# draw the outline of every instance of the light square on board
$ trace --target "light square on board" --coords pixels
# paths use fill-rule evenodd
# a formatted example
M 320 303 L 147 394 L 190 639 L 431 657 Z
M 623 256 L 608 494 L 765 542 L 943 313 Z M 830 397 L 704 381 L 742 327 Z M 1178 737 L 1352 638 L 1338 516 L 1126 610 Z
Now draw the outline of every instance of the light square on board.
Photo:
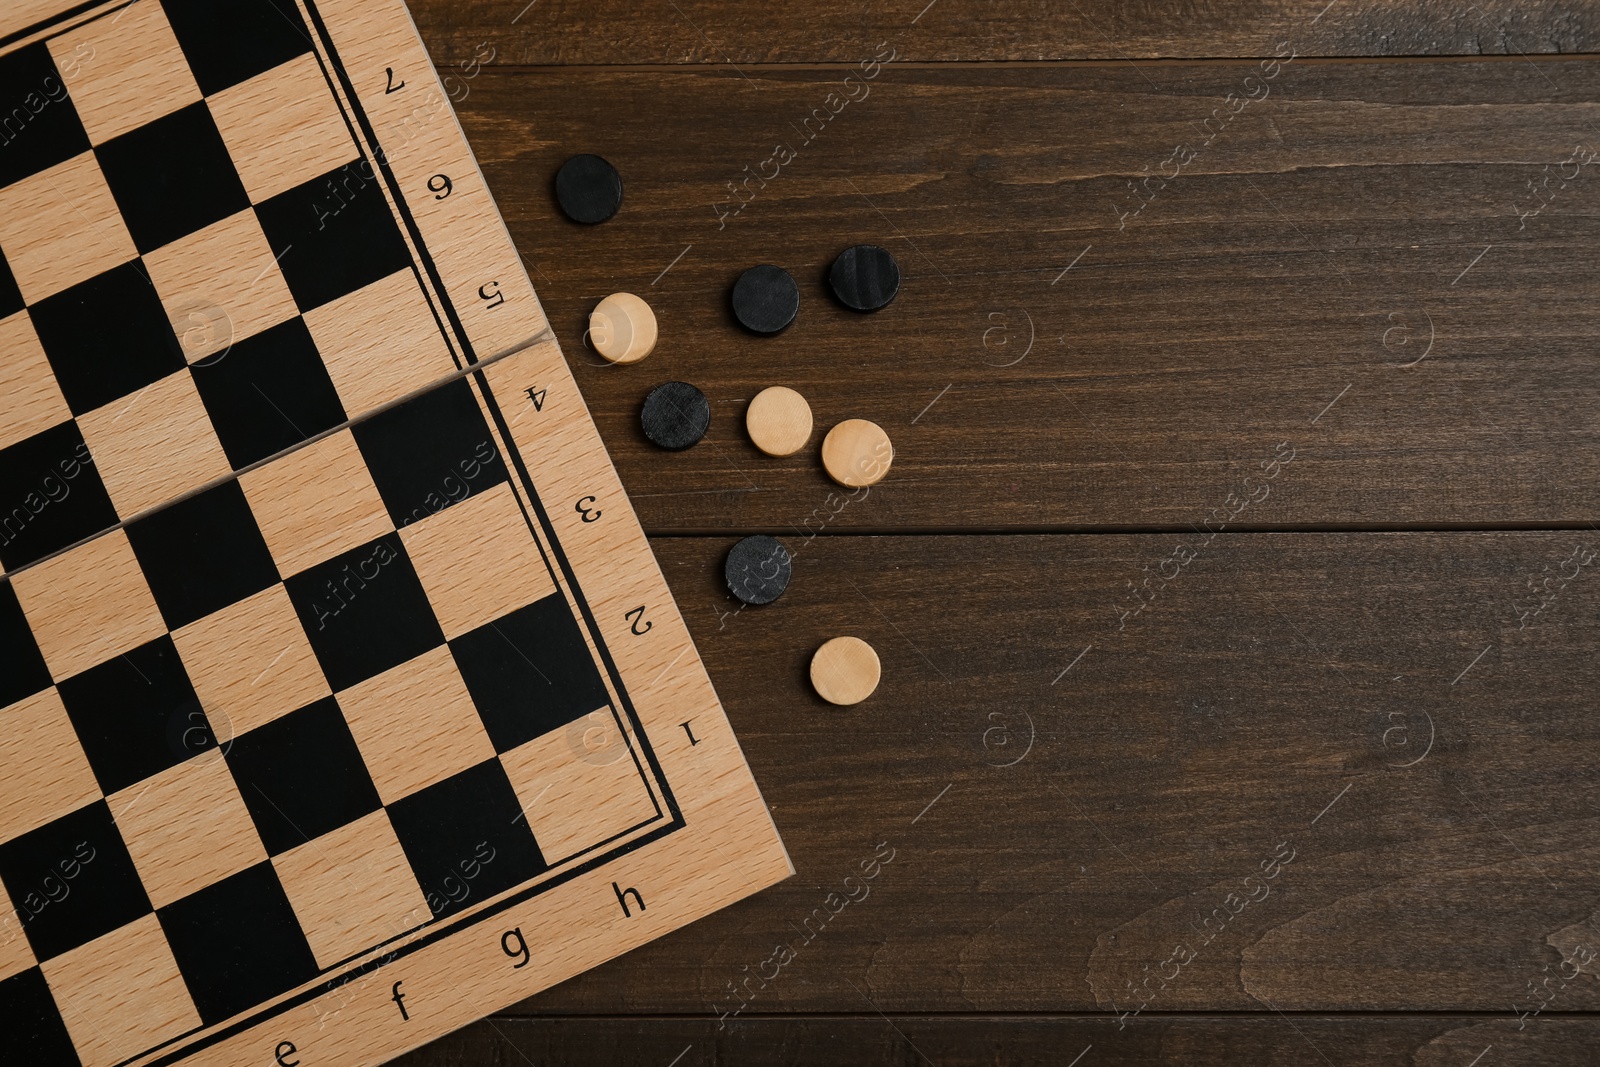
M 256 204 L 356 159 L 359 152 L 314 54 L 307 53 L 208 98 L 208 104 L 250 198 Z
M 161 6 L 155 2 L 136 3 L 51 39 L 49 47 L 89 138 L 96 143 L 106 141 L 200 99 L 200 92 Z
M 190 374 L 178 372 L 123 398 L 80 417 L 78 422 L 111 499 L 125 519 L 229 473 L 231 469 Z
M 47 664 L 57 681 L 79 673 L 166 633 L 166 628 L 125 533 L 116 529 L 13 576 L 11 581 Z
M 0 885 L 0 983 L 34 966 L 36 962 L 22 929 L 21 923 L 4 889 Z
M 237 734 L 247 732 L 331 694 L 284 587 L 277 584 L 173 633 L 172 638 L 219 741 L 225 745 Z
M 0 243 L 22 295 L 31 304 L 136 258 L 137 252 L 98 161 L 92 153 L 83 153 L 0 190 Z
M 382 405 L 420 391 L 458 370 L 413 270 L 406 268 L 303 315 L 347 412 L 353 419 Z
M 253 212 L 243 210 L 147 254 L 143 261 L 190 363 L 223 352 L 234 343 L 294 318 L 299 313 Z M 220 309 L 223 317 L 217 327 L 200 330 L 193 328 L 197 319 L 208 324 Z
M 101 792 L 58 693 L 52 687 L 0 712 L 0 766 L 6 769 L 0 777 L 0 842 L 7 841 L 78 809 L 98 798 Z
M 378 810 L 321 838 L 288 851 L 272 860 L 280 881 L 319 965 L 326 968 L 431 920 L 432 915 L 385 811 Z
M 583 742 L 582 732 L 573 725 L 543 735 L 500 756 L 546 861 L 555 864 L 657 816 L 658 812 L 627 746 L 614 743 L 590 750 Z
M 221 751 L 213 748 L 106 798 L 153 906 L 160 908 L 268 858 Z
M 441 646 L 338 694 L 338 702 L 384 803 L 391 803 L 492 757 L 496 754 L 448 648 Z
M 239 479 L 282 575 L 294 575 L 345 551 L 392 532 L 389 516 L 349 430 L 342 430 L 243 475 Z
M 0 365 L 0 450 L 72 418 L 71 412 L 62 394 L 28 315 L 19 312 L 0 321 L 0 353 L 5 353 Z
M 149 914 L 44 964 L 43 969 L 83 1067 L 111 1067 L 126 1060 L 130 1049 L 146 1049 L 199 1027 L 201 1022 L 156 914 Z
M 454 638 L 556 592 L 546 564 L 508 481 L 407 526 L 399 532 L 447 638 Z

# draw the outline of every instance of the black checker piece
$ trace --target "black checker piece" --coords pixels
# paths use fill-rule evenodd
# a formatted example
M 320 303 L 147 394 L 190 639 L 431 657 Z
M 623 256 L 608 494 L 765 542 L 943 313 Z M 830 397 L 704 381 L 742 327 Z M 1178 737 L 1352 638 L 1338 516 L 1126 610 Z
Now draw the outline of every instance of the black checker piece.
M 4 256 L 0 253 L 0 318 L 8 317 L 24 308 L 25 303 L 15 280 L 14 274 Z M 1 123 L 4 116 L 0 116 Z
M 711 413 L 709 401 L 702 391 L 688 382 L 670 381 L 657 386 L 648 394 L 641 408 L 641 427 L 647 439 L 664 450 L 679 451 L 691 447 L 702 439 L 709 428 Z
M 139 260 L 119 266 L 30 306 L 29 315 L 67 403 L 74 414 L 78 416 L 120 399 L 185 367 L 183 352 L 158 295 Z
M 211 95 L 257 75 L 311 50 L 311 38 L 294 0 L 160 0 L 202 93 Z
M 408 267 L 412 261 L 370 163 L 364 158 L 289 190 L 256 206 L 257 216 L 289 288 L 301 311 L 312 310 Z
M 391 534 L 358 547 L 290 577 L 284 584 L 326 677 L 336 692 L 356 685 L 444 643 L 444 636 L 399 536 Z
M 97 146 L 96 155 L 138 251 L 145 254 L 248 208 L 250 203 L 227 149 L 203 100 Z
M 346 414 L 304 321 L 294 318 L 236 343 L 226 352 L 193 365 L 193 378 L 223 449 L 236 470 L 276 454 L 346 421 Z
M 168 629 L 175 630 L 277 583 L 280 576 L 239 483 L 231 481 L 185 499 L 128 526 L 127 534 Z
M 796 318 L 799 306 L 799 292 L 797 284 L 787 270 L 772 264 L 762 264 L 750 268 L 741 274 L 731 293 L 731 301 L 735 317 L 749 331 L 763 335 L 775 334 L 787 328 Z
M 0 99 L 5 109 L 0 116 L 0 188 L 67 160 L 89 149 L 90 143 L 45 42 L 41 41 L 0 58 Z
M 388 806 L 388 815 L 433 915 L 441 918 L 520 884 L 538 875 L 548 867 L 523 815 L 518 798 L 498 760 L 489 760 Z
M 11 571 L 115 525 L 119 520 L 75 422 L 66 422 L 0 451 L 0 562 Z
M 0 874 L 37 959 L 45 962 L 151 913 L 152 907 L 106 802 L 100 800 L 0 846 Z
M 584 638 L 562 594 L 556 593 L 453 640 L 450 647 L 487 731 L 498 752 L 505 752 L 574 721 L 608 704 L 609 698 Z
M 593 225 L 607 220 L 616 214 L 623 200 L 623 185 L 620 175 L 608 161 L 598 155 L 583 154 L 570 157 L 558 170 L 555 180 L 557 203 L 570 220 L 582 224 Z
M 59 693 L 102 791 L 108 795 L 144 780 L 216 745 L 215 736 L 170 637 L 166 635 L 59 683 Z
M 157 914 L 178 966 L 204 1024 L 218 1023 L 316 977 L 319 968 L 271 864 L 261 863 L 159 910 Z
M 8 1057 L 14 1057 L 14 1062 L 32 1067 L 80 1067 L 80 1061 L 44 978 L 39 968 L 32 968 L 0 982 L 0 1034 L 4 1035 Z
M 237 737 L 225 756 L 268 853 L 278 855 L 343 826 L 381 807 L 381 801 L 336 701 L 331 696 Z
M 4 666 L 0 671 L 0 708 L 7 707 L 50 687 L 52 679 L 10 582 L 0 580 L 0 648 L 7 650 Z
M 424 518 L 507 480 L 506 468 L 468 382 L 461 378 L 355 425 L 352 431 L 396 528 Z

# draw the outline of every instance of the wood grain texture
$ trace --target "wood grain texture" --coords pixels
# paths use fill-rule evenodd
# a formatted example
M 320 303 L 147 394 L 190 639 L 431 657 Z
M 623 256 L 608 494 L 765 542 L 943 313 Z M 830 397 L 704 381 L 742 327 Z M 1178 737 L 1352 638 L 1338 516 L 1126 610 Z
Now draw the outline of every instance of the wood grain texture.
M 479 1024 L 396 1062 L 396 1067 L 474 1067 L 481 1064 L 559 1064 L 565 1067 L 630 1063 L 702 1067 L 726 1064 L 822 1063 L 839 1064 L 936 1064 L 940 1067 L 986 1067 L 998 1063 L 1023 1067 L 1070 1067 L 1073 1057 L 1085 1053 L 1076 1066 L 1119 1065 L 1129 1067 L 1299 1067 L 1327 1059 L 1334 1064 L 1404 1064 L 1419 1067 L 1464 1067 L 1489 1046 L 1506 1061 L 1537 1067 L 1588 1067 L 1600 1035 L 1600 1024 L 1588 1019 L 1548 1019 L 1519 1032 L 1514 1021 L 1467 1016 L 1412 1018 L 1361 1018 L 1296 1015 L 1153 1017 L 1119 1030 L 1114 1018 L 989 1016 L 937 1017 L 860 1015 L 744 1019 L 719 1032 L 714 1021 L 673 1018 L 499 1018 Z
M 1526 598 L 1528 575 L 1555 574 L 1580 539 L 1566 533 L 1221 534 L 1137 615 L 1122 621 L 1131 583 L 1160 570 L 1180 539 L 1158 536 L 822 538 L 791 542 L 795 576 L 779 604 L 740 611 L 718 583 L 725 538 L 656 539 L 653 544 L 798 869 L 794 879 L 546 993 L 520 1010 L 542 1014 L 685 1013 L 707 1018 L 735 1009 L 747 978 L 749 1013 L 866 1013 L 911 1013 L 1098 1012 L 1194 1012 L 1477 1011 L 1512 1019 L 1547 999 L 1547 1014 L 1600 1008 L 1594 964 L 1564 985 L 1555 975 L 1580 946 L 1598 951 L 1595 744 L 1597 586 L 1591 561 L 1523 629 L 1508 605 Z M 831 708 L 806 686 L 806 663 L 821 640 L 847 630 L 871 641 L 883 660 L 883 684 L 857 708 Z M 1183 944 L 1195 958 L 1134 994 Z M 894 856 L 869 880 L 862 868 L 883 842 Z M 776 945 L 796 955 L 778 969 Z
M 843 71 L 629 73 L 484 71 L 460 108 L 466 129 L 647 531 L 798 530 L 830 489 L 813 451 L 774 461 L 749 444 L 742 425 L 748 400 L 772 383 L 802 390 L 821 427 L 858 416 L 882 424 L 897 446 L 894 474 L 834 522 L 836 529 L 1061 529 L 1195 526 L 1248 491 L 1281 441 L 1298 452 L 1293 475 L 1232 522 L 1270 526 L 1584 524 L 1600 503 L 1592 339 L 1600 327 L 1592 256 L 1600 189 L 1594 105 L 1600 69 L 1583 62 L 1318 63 L 1295 60 L 1267 79 L 1261 61 L 1164 67 L 881 69 L 848 89 Z M 589 308 L 620 287 L 649 296 L 662 333 L 648 364 L 616 369 L 580 346 Z M 548 184 L 560 161 L 580 149 L 605 153 L 629 183 L 625 210 L 601 227 L 576 227 L 558 216 Z M 784 264 L 803 283 L 800 320 L 778 338 L 750 338 L 731 321 L 726 294 L 742 268 L 765 260 Z M 670 377 L 700 384 L 714 404 L 711 432 L 694 450 L 664 458 L 638 432 L 638 406 L 649 387 Z M 825 270 L 841 248 L 865 240 L 892 246 L 905 275 L 899 299 L 875 316 L 851 314 L 826 295 Z M 848 92 L 869 95 L 820 120 Z
M 956 0 L 897 0 L 877 5 L 831 0 L 777 7 L 722 0 L 676 4 L 631 4 L 623 0 L 546 0 L 524 7 L 487 0 L 414 0 L 412 12 L 440 68 L 494 51 L 494 62 L 514 64 L 716 64 L 724 67 L 761 63 L 854 62 L 864 49 L 885 38 L 902 42 L 907 57 L 920 61 L 1122 60 L 1173 57 L 1255 56 L 1268 53 L 1278 40 L 1294 40 L 1303 55 L 1392 56 L 1568 53 L 1600 50 L 1600 22 L 1592 8 L 1548 2 L 1518 3 L 1501 0 L 1456 6 L 1423 0 L 1257 0 L 1251 3 L 1087 0 L 1065 4 L 1044 0 L 1017 0 L 979 5 Z

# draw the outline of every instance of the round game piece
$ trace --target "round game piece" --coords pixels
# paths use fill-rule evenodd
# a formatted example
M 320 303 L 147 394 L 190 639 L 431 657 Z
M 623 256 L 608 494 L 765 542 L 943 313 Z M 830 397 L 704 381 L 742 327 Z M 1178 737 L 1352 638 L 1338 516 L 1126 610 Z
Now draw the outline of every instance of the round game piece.
M 876 424 L 866 420 L 852 419 L 837 424 L 825 437 L 821 451 L 824 468 L 832 479 L 841 485 L 853 488 L 875 485 L 887 474 L 893 459 L 893 448 L 887 433 Z
M 725 563 L 725 580 L 732 595 L 747 605 L 758 606 L 768 604 L 779 598 L 786 589 L 792 574 L 792 557 L 786 546 L 778 539 L 765 535 L 754 535 L 742 539 L 730 551 Z
M 596 352 L 609 362 L 616 364 L 631 364 L 642 360 L 652 352 L 658 337 L 657 321 L 651 308 L 642 298 L 629 293 L 616 293 L 602 300 L 591 314 L 588 337 Z
M 799 303 L 799 289 L 792 276 L 783 268 L 770 264 L 763 264 L 747 269 L 738 279 L 732 293 L 732 304 L 735 316 L 744 327 L 758 334 L 776 334 L 789 326 L 797 315 Z
M 862 244 L 847 249 L 838 256 L 830 270 L 829 281 L 835 296 L 848 307 L 861 312 L 877 311 L 891 303 L 897 294 L 900 282 L 900 273 L 897 262 L 889 251 L 877 245 Z
M 555 183 L 557 201 L 563 212 L 574 222 L 591 225 L 606 221 L 619 211 L 623 197 L 622 181 L 616 169 L 602 157 L 591 154 L 581 154 L 568 159 L 557 172 Z
M 708 429 L 710 418 L 709 399 L 697 388 L 685 382 L 669 381 L 658 386 L 649 393 L 644 403 L 641 418 L 644 433 L 651 442 L 662 448 L 675 451 L 686 449 L 700 441 Z
M 881 665 L 875 650 L 865 642 L 855 637 L 836 637 L 822 645 L 813 656 L 810 668 L 811 682 L 819 695 L 831 703 L 838 705 L 854 705 L 866 699 L 877 689 L 881 675 Z
M 783 457 L 790 456 L 804 447 L 810 438 L 813 426 L 812 414 L 806 401 L 801 394 L 787 387 L 775 386 L 762 390 L 750 403 L 746 415 L 747 430 L 752 441 L 759 449 L 770 456 Z

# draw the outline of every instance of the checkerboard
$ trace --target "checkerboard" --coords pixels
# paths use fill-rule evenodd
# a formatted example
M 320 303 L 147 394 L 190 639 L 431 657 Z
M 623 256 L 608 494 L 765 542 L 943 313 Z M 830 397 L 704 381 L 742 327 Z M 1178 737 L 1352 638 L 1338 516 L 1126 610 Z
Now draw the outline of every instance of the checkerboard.
M 790 868 L 724 717 L 405 11 L 395 0 L 137 0 L 0 16 L 0 598 L 0 1028 L 9 1054 L 31 1064 L 376 1063 L 782 878 Z

